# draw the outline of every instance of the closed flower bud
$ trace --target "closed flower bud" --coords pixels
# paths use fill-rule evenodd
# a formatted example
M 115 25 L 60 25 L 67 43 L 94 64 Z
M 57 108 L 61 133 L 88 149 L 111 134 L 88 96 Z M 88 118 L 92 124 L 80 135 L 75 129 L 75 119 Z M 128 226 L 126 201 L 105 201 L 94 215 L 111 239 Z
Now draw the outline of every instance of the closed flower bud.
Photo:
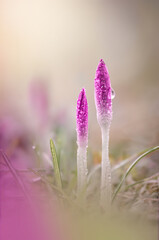
M 79 95 L 77 102 L 76 122 L 77 126 L 76 131 L 77 129 L 77 141 L 78 145 L 83 146 L 87 145 L 88 141 L 88 107 L 86 95 L 85 90 L 86 89 L 82 89 Z
M 112 92 L 109 74 L 106 66 L 103 60 L 101 59 L 98 65 L 96 72 L 94 84 L 95 84 L 95 100 L 97 112 L 97 115 L 98 121 L 100 125 L 104 125 L 107 124 L 108 121 L 111 120 L 112 116 Z

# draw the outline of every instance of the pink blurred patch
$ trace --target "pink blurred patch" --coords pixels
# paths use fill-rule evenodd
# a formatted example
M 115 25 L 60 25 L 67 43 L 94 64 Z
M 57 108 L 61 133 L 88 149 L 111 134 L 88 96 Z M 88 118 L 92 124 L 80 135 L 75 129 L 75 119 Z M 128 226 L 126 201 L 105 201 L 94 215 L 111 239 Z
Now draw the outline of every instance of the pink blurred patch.
M 42 127 L 48 124 L 49 114 L 49 102 L 48 93 L 48 89 L 45 83 L 39 80 L 40 81 L 36 81 L 32 82 L 30 89 L 30 97 L 31 105 L 32 109 L 39 121 Z

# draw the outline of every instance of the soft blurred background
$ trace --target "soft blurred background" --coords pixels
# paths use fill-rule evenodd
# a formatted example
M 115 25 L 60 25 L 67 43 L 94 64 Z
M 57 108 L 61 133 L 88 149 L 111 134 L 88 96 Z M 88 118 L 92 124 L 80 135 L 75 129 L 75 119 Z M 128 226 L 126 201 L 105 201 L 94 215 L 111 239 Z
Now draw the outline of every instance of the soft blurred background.
M 96 68 L 100 58 L 103 58 L 109 69 L 112 85 L 116 93 L 116 96 L 113 102 L 113 110 L 114 114 L 111 129 L 111 149 L 115 149 L 119 151 L 129 151 L 132 153 L 147 147 L 157 145 L 159 138 L 159 80 L 159 33 L 158 29 L 159 15 L 159 1 L 155 0 L 137 0 L 131 1 L 121 0 L 117 1 L 101 0 L 57 0 L 0 0 L 0 97 L 1 113 L 6 114 L 13 114 L 17 113 L 30 124 L 34 119 L 34 115 L 30 112 L 29 93 L 32 82 L 39 80 L 48 88 L 50 102 L 49 111 L 55 114 L 61 112 L 61 118 L 68 121 L 71 133 L 75 135 L 75 127 L 76 102 L 79 92 L 83 86 L 86 88 L 89 106 L 89 145 L 97 152 L 100 148 L 101 141 L 100 136 L 100 130 L 97 123 L 94 101 L 94 77 Z
M 104 60 L 109 70 L 112 86 L 116 94 L 113 104 L 113 118 L 110 135 L 110 159 L 113 166 L 127 158 L 139 152 L 144 149 L 159 145 L 159 29 L 159 0 L 153 0 L 29 0 L 0 0 L 0 239 L 8 240 L 49 239 L 43 236 L 46 227 L 52 230 L 55 239 L 141 239 L 157 239 L 158 199 L 159 173 L 158 151 L 145 158 L 137 166 L 124 184 L 129 187 L 119 195 L 118 210 L 127 211 L 137 214 L 134 222 L 137 228 L 130 222 L 131 231 L 127 226 L 127 219 L 123 229 L 121 220 L 114 218 L 113 225 L 106 223 L 105 219 L 96 217 L 96 213 L 92 217 L 93 222 L 90 222 L 89 215 L 86 219 L 69 220 L 67 213 L 71 208 L 76 219 L 76 214 L 72 200 L 76 199 L 76 102 L 81 88 L 85 87 L 89 106 L 89 136 L 88 163 L 89 173 L 101 159 L 101 138 L 100 129 L 97 122 L 94 100 L 94 79 L 96 68 L 100 59 Z M 58 194 L 54 188 L 55 180 L 49 145 L 50 136 L 54 140 L 57 152 L 64 192 L 61 197 L 57 198 Z M 98 170 L 90 182 L 88 212 L 89 212 L 93 203 L 98 208 L 100 174 Z M 112 174 L 113 190 L 119 182 L 128 165 Z M 142 221 L 147 218 L 151 220 L 150 229 L 145 226 L 138 231 L 138 220 Z M 73 232 L 76 236 L 60 238 L 58 234 L 66 235 L 66 232 Z M 61 198 L 66 206 L 66 212 L 61 207 Z M 88 232 L 88 236 L 84 238 L 81 234 Z M 40 226 L 41 230 L 36 231 L 36 226 Z M 37 211 L 37 215 L 32 211 L 32 207 Z M 109 234 L 115 234 L 114 238 L 109 237 Z M 140 237 L 139 231 L 146 236 Z M 46 177 L 44 186 L 42 177 Z M 41 236 L 36 238 L 35 233 Z M 71 199 L 71 205 L 67 200 Z M 70 197 L 65 198 L 65 194 Z

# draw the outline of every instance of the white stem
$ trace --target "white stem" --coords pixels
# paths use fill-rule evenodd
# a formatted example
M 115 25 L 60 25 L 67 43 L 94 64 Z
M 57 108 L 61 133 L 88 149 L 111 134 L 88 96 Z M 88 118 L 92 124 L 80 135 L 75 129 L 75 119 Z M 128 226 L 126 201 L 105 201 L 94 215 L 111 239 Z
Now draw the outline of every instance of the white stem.
M 78 185 L 78 193 L 81 193 L 84 189 L 85 186 L 86 188 L 87 180 L 87 172 L 88 174 L 87 165 L 87 147 L 84 147 L 78 146 L 77 155 L 77 169 Z
M 109 126 L 106 126 L 101 128 L 102 136 L 102 156 L 101 173 L 101 194 L 100 203 L 102 208 L 109 211 L 111 206 L 111 167 L 109 159 Z

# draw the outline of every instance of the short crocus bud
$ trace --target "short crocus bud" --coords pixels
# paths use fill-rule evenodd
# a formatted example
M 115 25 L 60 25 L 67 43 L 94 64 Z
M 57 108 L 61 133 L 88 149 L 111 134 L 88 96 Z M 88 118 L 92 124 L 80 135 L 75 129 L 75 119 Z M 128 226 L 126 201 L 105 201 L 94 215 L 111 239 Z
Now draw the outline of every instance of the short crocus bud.
M 100 200 L 101 202 L 101 206 L 105 209 L 109 210 L 110 209 L 111 199 L 111 168 L 109 158 L 109 130 L 111 122 L 112 116 L 112 97 L 113 99 L 109 74 L 106 66 L 103 60 L 101 59 L 97 68 L 95 78 L 94 84 L 95 86 L 95 101 L 97 113 L 97 119 L 99 124 L 101 128 L 102 138 L 102 153 L 101 174 L 101 196 Z
M 86 95 L 85 90 L 86 89 L 82 89 L 79 95 L 77 102 L 77 112 L 76 117 L 77 129 L 77 141 L 78 145 L 82 147 L 82 146 L 86 146 L 88 142 L 88 107 Z
M 95 78 L 95 83 L 94 81 L 95 87 L 95 101 L 96 105 L 98 122 L 99 122 L 100 126 L 103 126 L 108 124 L 112 117 L 112 92 L 109 74 L 106 66 L 103 60 L 101 59 L 97 68 Z
M 83 188 L 86 187 L 87 179 L 87 171 L 88 173 L 87 166 L 87 154 L 88 134 L 88 107 L 86 95 L 84 89 L 82 89 L 79 95 L 77 102 L 76 125 L 77 124 L 76 130 L 77 132 L 77 143 L 78 147 L 77 154 L 77 166 L 78 186 L 78 193 L 82 192 Z

